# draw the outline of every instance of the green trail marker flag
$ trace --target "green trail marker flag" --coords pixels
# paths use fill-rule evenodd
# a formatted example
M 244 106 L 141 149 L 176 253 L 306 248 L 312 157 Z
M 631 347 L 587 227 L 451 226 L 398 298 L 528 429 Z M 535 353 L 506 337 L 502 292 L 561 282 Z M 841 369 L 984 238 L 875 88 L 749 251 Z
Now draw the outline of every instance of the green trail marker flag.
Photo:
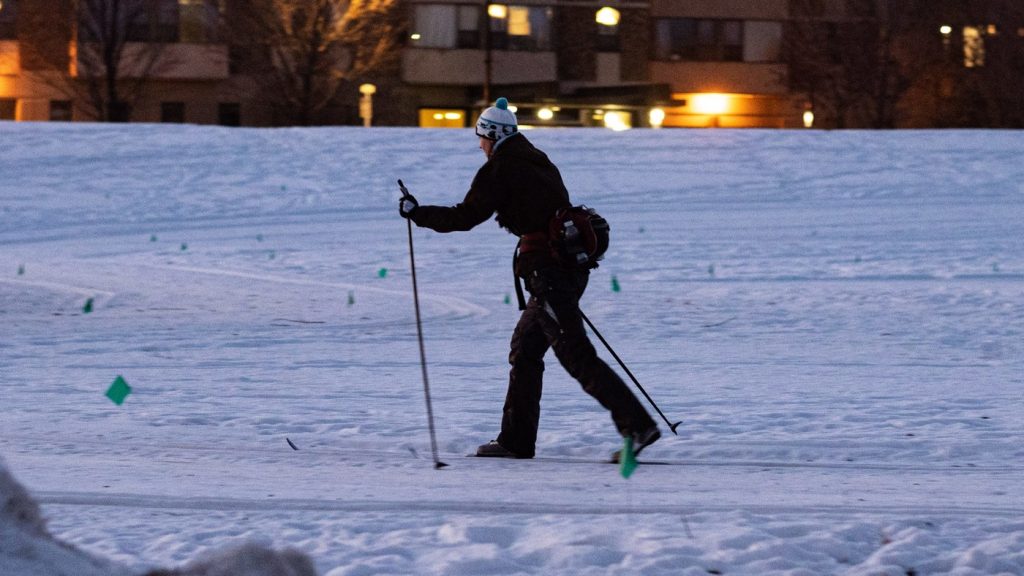
M 105 395 L 118 406 L 122 405 L 126 397 L 131 393 L 132 389 L 125 381 L 122 376 L 118 375 L 108 389 Z
M 92 297 L 88 298 L 83 307 L 82 312 L 87 315 L 93 311 L 93 307 L 94 299 Z
M 385 278 L 386 277 L 388 272 L 387 268 L 380 268 L 378 272 L 378 276 L 381 278 Z
M 621 287 L 618 280 L 616 276 L 613 275 L 611 279 L 611 288 L 613 292 L 619 292 L 621 291 Z
M 635 470 L 638 465 L 633 448 L 633 441 L 631 436 L 624 436 L 624 444 L 620 454 L 620 472 L 623 477 L 628 479 Z

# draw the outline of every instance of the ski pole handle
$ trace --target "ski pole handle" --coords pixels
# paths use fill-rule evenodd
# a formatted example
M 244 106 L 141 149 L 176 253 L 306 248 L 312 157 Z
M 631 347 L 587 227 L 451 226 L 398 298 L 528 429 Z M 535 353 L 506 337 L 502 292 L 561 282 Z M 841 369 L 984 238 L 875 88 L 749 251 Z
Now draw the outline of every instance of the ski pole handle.
M 410 197 L 411 195 L 401 179 L 398 179 L 398 184 L 403 195 L 403 198 Z

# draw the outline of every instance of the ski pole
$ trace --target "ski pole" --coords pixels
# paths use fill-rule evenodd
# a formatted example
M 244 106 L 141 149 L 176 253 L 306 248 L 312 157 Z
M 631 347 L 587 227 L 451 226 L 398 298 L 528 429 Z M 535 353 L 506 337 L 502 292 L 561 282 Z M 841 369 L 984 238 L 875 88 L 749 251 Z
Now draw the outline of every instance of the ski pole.
M 415 311 L 421 366 L 425 396 L 432 453 L 435 470 L 448 466 L 439 460 L 428 377 L 423 334 L 420 310 L 414 257 L 412 223 L 410 219 L 406 219 L 408 226 L 408 237 Z M 403 194 L 403 199 L 411 195 L 400 178 L 398 184 Z
M 674 435 L 678 435 L 676 429 L 682 422 L 680 421 L 672 424 L 662 412 L 654 401 L 620 358 L 586 315 L 579 309 L 580 314 L 583 319 L 598 338 L 604 345 L 642 393 L 669 427 Z

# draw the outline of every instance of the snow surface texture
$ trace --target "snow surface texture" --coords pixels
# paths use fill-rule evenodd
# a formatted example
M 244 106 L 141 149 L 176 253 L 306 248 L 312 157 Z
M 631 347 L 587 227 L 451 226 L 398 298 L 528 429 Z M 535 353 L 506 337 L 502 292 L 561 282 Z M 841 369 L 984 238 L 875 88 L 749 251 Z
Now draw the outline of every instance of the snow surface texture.
M 0 459 L 0 502 L 4 503 L 0 511 L 0 574 L 7 576 L 116 576 L 133 574 L 128 568 L 83 552 L 52 537 L 47 531 L 38 505 L 23 487 L 11 475 Z M 310 559 L 300 552 L 292 550 L 277 552 L 251 542 L 209 553 L 181 569 L 151 571 L 146 576 L 315 576 L 315 569 Z
M 443 471 L 432 468 L 412 301 L 406 224 L 397 216 L 397 177 L 426 205 L 458 202 L 483 159 L 472 132 L 410 129 L 245 129 L 0 123 L 0 298 L 1 454 L 38 501 L 55 537 L 139 573 L 252 541 L 303 551 L 328 576 L 375 574 L 979 575 L 1024 573 L 1024 333 L 1024 133 L 1009 131 L 884 132 L 559 130 L 527 134 L 558 164 L 576 202 L 594 206 L 612 223 L 612 248 L 593 278 L 582 307 L 668 416 L 684 424 L 645 452 L 642 458 L 674 464 L 641 466 L 628 481 L 599 461 L 621 445 L 606 413 L 549 358 L 537 461 L 489 461 L 462 457 L 496 435 L 506 382 L 508 338 L 517 319 L 509 269 L 514 240 L 490 222 L 461 235 L 413 231 L 428 361 Z M 134 388 L 121 407 L 103 396 L 118 374 Z

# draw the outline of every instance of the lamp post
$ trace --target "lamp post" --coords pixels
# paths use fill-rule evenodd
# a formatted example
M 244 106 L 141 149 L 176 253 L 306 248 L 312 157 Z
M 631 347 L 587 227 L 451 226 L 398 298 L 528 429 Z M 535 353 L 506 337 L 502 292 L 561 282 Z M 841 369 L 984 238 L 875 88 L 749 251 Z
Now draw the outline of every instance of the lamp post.
M 363 121 L 363 127 L 370 127 L 372 123 L 373 111 L 372 96 L 376 91 L 376 85 L 369 83 L 365 83 L 359 86 L 359 91 L 362 95 L 359 104 L 359 114 Z
M 491 88 L 493 77 L 493 56 L 494 46 L 492 26 L 494 20 L 505 21 L 508 17 L 508 7 L 504 4 L 493 4 L 488 0 L 484 0 L 484 19 L 485 23 L 484 38 L 484 68 L 483 99 L 485 107 L 491 104 Z

